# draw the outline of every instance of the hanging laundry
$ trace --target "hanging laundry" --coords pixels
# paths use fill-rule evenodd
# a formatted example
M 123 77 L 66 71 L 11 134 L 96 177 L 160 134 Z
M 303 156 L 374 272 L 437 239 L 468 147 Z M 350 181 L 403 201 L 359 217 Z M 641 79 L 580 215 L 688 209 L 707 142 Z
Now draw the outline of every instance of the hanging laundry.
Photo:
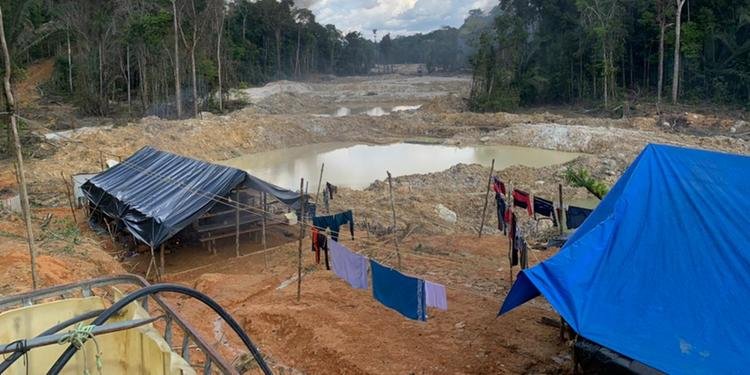
M 432 307 L 437 308 L 441 310 L 447 310 L 447 298 L 445 286 L 425 280 L 425 289 L 426 307 Z
M 502 230 L 506 234 L 506 224 L 505 220 L 506 204 L 505 200 L 502 194 L 496 192 L 495 196 L 497 213 L 498 226 L 498 230 Z
M 329 242 L 326 235 L 322 233 L 316 228 L 311 228 L 312 249 L 315 253 L 315 258 L 316 264 L 320 264 L 320 251 L 323 250 L 325 259 L 326 269 L 330 270 L 328 255 L 328 251 L 329 249 L 328 244 Z
M 574 229 L 579 227 L 585 220 L 593 210 L 574 206 L 569 206 L 566 212 L 566 225 L 568 229 Z
M 353 212 L 349 210 L 334 215 L 322 216 L 317 216 L 312 219 L 314 226 L 320 229 L 329 229 L 331 232 L 331 239 L 338 242 L 339 230 L 340 226 L 348 223 L 352 239 L 354 239 L 354 227 Z
M 492 187 L 496 194 L 500 194 L 504 195 L 506 194 L 506 190 L 505 185 L 497 176 L 493 176 L 493 180 Z
M 334 198 L 334 194 L 337 193 L 337 186 L 333 185 L 328 182 L 326 182 L 326 191 L 327 191 L 329 195 L 331 200 L 335 199 Z
M 368 259 L 361 255 L 352 252 L 344 246 L 335 241 L 330 241 L 329 245 L 333 267 L 333 271 L 341 278 L 348 282 L 353 288 L 368 289 Z
M 518 226 L 516 221 L 516 227 L 514 231 L 513 249 L 516 256 L 520 263 L 521 269 L 525 269 L 528 268 L 528 247 L 524 237 L 522 229 Z M 516 262 L 517 265 L 519 262 Z
M 526 209 L 530 217 L 533 215 L 532 205 L 529 193 L 516 189 L 514 189 L 512 193 L 514 201 L 514 206 Z
M 554 206 L 553 202 L 536 196 L 533 196 L 533 205 L 534 215 L 539 214 L 539 215 L 551 218 L 554 226 L 558 226 L 554 212 Z
M 426 314 L 425 283 L 423 280 L 408 276 L 390 268 L 381 265 L 373 260 L 369 260 L 372 273 L 372 286 L 374 298 L 386 306 L 397 311 L 407 318 L 417 320 L 426 321 Z
M 519 256 L 517 247 L 516 242 L 516 231 L 518 230 L 517 223 L 516 215 L 513 213 L 510 214 L 509 229 L 508 233 L 510 244 L 510 253 L 509 255 L 511 267 L 518 265 L 519 261 Z
M 329 211 L 329 194 L 328 187 L 327 185 L 323 193 L 323 202 L 326 213 L 330 212 Z

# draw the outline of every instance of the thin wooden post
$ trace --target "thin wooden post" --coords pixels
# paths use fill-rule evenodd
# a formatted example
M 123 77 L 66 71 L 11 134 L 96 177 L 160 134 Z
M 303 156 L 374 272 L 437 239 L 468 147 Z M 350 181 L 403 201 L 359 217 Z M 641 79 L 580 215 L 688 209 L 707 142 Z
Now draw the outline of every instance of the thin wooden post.
M 12 65 L 4 30 L 4 25 L 2 21 L 3 16 L 2 9 L 0 9 L 0 42 L 2 47 L 4 66 L 4 75 L 3 84 L 5 93 L 7 110 L 10 117 L 11 130 L 15 149 L 19 180 L 22 210 L 25 222 L 27 242 L 29 248 L 31 267 L 32 289 L 36 290 L 38 283 L 36 269 L 35 249 L 31 215 L 25 176 L 20 139 L 18 133 L 17 121 L 15 113 L 15 100 L 12 91 L 11 83 Z
M 393 231 L 393 239 L 397 257 L 397 262 L 399 271 L 402 267 L 402 265 L 396 230 L 397 228 L 396 217 L 394 199 L 393 195 L 392 182 L 392 178 L 391 174 L 388 170 L 387 172 L 389 187 L 390 201 L 392 213 Z
M 261 237 L 263 250 L 267 250 L 266 227 L 266 223 L 268 212 L 267 200 L 267 196 L 265 192 L 262 192 L 261 198 L 262 200 L 263 213 L 262 222 L 262 228 Z M 264 254 L 265 267 L 268 268 L 269 264 L 268 254 L 266 251 Z
M 484 203 L 478 237 L 481 238 L 485 221 L 489 195 L 490 190 L 490 186 L 492 183 L 492 177 L 494 170 L 495 158 L 492 159 L 491 167 L 486 190 Z
M 236 219 L 235 228 L 236 233 L 235 238 L 235 246 L 236 256 L 239 257 L 240 255 L 239 245 L 240 231 L 240 206 L 239 199 L 240 193 L 237 189 L 235 196 L 236 215 L 235 216 Z
M 152 245 L 149 245 L 150 252 L 151 258 L 149 264 L 149 268 L 147 271 L 146 277 L 148 277 L 150 273 L 150 272 L 152 265 L 154 269 L 157 277 L 157 280 L 160 280 L 160 272 L 158 266 L 156 266 L 156 260 L 154 249 Z
M 103 153 L 102 151 L 99 151 L 99 155 L 100 167 L 103 172 L 105 169 L 105 164 L 104 160 Z
M 513 200 L 511 192 L 513 188 L 511 183 L 509 183 L 507 192 L 508 194 L 508 210 L 511 210 L 510 215 L 509 214 L 510 220 L 507 224 L 511 226 L 508 231 L 509 234 L 513 233 L 515 236 L 514 222 L 513 224 L 514 214 L 512 209 L 513 205 Z M 513 264 L 512 260 L 513 246 L 513 239 L 509 236 L 508 240 L 509 246 L 509 251 L 508 255 L 509 263 L 510 284 L 512 288 L 513 282 Z
M 160 247 L 160 274 L 163 275 L 165 274 L 165 246 L 163 243 Z
M 304 212 L 306 208 L 305 196 L 303 192 L 304 184 L 304 178 L 301 178 L 300 183 L 300 207 L 301 207 L 299 224 L 300 230 L 298 248 L 298 272 L 297 295 L 297 301 L 299 302 L 301 298 L 301 288 L 302 266 L 302 245 L 304 234 L 304 223 L 303 225 Z
M 63 172 L 61 170 L 61 177 L 63 181 L 64 185 L 66 189 L 66 194 L 68 199 L 69 205 L 74 222 L 77 226 L 78 224 L 73 202 L 73 200 L 71 196 L 71 190 L 65 177 Z
M 322 178 L 324 170 L 325 164 L 326 163 L 322 163 L 319 177 L 319 181 L 316 194 L 314 203 L 317 205 L 322 183 Z
M 564 220 L 563 218 L 564 212 L 563 203 L 562 184 L 558 184 L 558 189 L 559 207 L 557 211 L 558 215 L 559 234 L 562 235 L 563 233 L 563 224 Z

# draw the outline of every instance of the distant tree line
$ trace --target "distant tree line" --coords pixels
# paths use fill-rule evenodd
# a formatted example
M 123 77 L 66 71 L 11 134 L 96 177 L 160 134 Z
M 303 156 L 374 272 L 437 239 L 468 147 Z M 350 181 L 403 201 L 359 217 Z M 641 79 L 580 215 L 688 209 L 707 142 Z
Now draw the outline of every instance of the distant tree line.
M 522 106 L 546 104 L 600 103 L 606 108 L 615 108 L 627 101 L 649 98 L 657 102 L 710 102 L 750 107 L 750 3 L 724 0 L 507 0 L 499 6 L 492 30 L 484 32 L 470 61 L 474 73 L 470 104 L 473 109 L 483 111 L 507 110 Z
M 224 110 L 224 98 L 228 88 L 260 84 L 277 79 L 296 79 L 311 74 L 328 74 L 351 75 L 368 73 L 375 63 L 376 45 L 355 31 L 345 35 L 333 25 L 320 25 L 309 10 L 295 7 L 293 0 L 106 0 L 1 0 L 13 62 L 22 73 L 24 66 L 39 59 L 56 57 L 54 77 L 51 89 L 73 101 L 84 114 L 108 115 L 126 107 L 131 113 L 164 115 L 181 117 L 197 115 L 199 111 L 211 109 Z

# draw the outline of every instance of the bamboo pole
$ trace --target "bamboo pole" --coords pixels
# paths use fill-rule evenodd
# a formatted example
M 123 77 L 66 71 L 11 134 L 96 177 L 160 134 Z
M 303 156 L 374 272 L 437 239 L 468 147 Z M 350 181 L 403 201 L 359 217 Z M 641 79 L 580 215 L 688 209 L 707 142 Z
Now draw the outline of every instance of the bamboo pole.
M 32 227 L 32 220 L 24 169 L 23 159 L 15 112 L 15 100 L 12 93 L 11 82 L 12 66 L 4 29 L 2 9 L 0 7 L 0 42 L 2 46 L 4 65 L 4 78 L 3 83 L 6 100 L 6 104 L 10 119 L 11 129 L 15 150 L 21 199 L 22 210 L 26 228 L 26 234 L 29 250 L 31 267 L 32 289 L 36 290 L 38 283 L 36 269 L 36 259 L 34 237 Z
M 397 259 L 398 269 L 401 271 L 402 265 L 399 247 L 398 243 L 398 239 L 396 233 L 397 226 L 396 219 L 395 207 L 393 194 L 392 183 L 392 178 L 391 173 L 387 170 L 388 181 L 389 187 L 390 201 L 392 213 L 392 220 L 394 229 L 393 238 Z
M 236 215 L 235 216 L 236 221 L 235 224 L 235 229 L 236 233 L 235 238 L 235 246 L 236 256 L 239 257 L 240 255 L 239 245 L 240 231 L 240 206 L 239 199 L 240 193 L 237 189 L 235 196 Z
M 304 225 L 303 221 L 304 217 L 304 212 L 306 208 L 305 195 L 303 194 L 304 182 L 304 178 L 301 178 L 300 183 L 300 208 L 301 206 L 299 224 L 300 230 L 298 248 L 298 266 L 297 299 L 298 303 L 301 298 L 301 289 L 302 267 L 302 245 L 304 234 Z
M 61 177 L 63 181 L 64 185 L 66 189 L 66 194 L 73 219 L 76 226 L 78 225 L 77 218 L 75 212 L 72 196 L 71 198 L 71 190 L 65 177 L 63 172 L 61 170 Z
M 322 183 L 322 178 L 324 170 L 325 164 L 326 163 L 322 163 L 319 177 L 319 181 L 316 194 L 314 203 L 317 205 Z
M 261 237 L 263 250 L 267 249 L 266 229 L 267 225 L 266 224 L 268 212 L 267 200 L 267 196 L 265 192 L 262 192 L 261 198 L 262 198 L 263 215 L 262 220 L 262 239 Z M 264 259 L 265 267 L 268 268 L 269 264 L 268 253 L 264 253 Z
M 513 188 L 511 183 L 509 183 L 507 192 L 508 196 L 508 210 L 511 210 L 510 215 L 509 214 L 510 219 L 508 225 L 510 225 L 508 232 L 510 235 L 511 233 L 515 234 L 514 225 L 514 214 L 512 208 L 513 207 L 512 194 L 511 193 Z M 513 264 L 512 260 L 513 246 L 513 239 L 509 236 L 508 240 L 509 246 L 509 251 L 508 255 L 509 263 L 510 284 L 512 288 L 513 282 Z
M 493 157 L 486 190 L 484 203 L 478 237 L 481 238 L 485 221 L 490 189 L 490 185 L 492 184 L 492 177 L 494 170 L 495 159 Z
M 559 207 L 557 211 L 558 216 L 559 234 L 563 236 L 563 213 L 564 215 L 563 203 L 562 184 L 558 184 L 558 189 Z

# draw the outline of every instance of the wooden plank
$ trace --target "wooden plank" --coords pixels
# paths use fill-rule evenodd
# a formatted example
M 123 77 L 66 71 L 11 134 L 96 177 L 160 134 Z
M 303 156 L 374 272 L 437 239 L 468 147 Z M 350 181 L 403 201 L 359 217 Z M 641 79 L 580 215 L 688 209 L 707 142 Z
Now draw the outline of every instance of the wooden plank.
M 396 234 L 397 226 L 395 208 L 392 185 L 392 178 L 391 173 L 387 170 L 388 181 L 389 187 L 390 201 L 392 213 L 392 220 L 394 229 L 393 238 L 397 259 L 398 269 L 401 270 L 402 266 L 401 258 L 400 253 L 398 242 L 397 233 Z
M 301 298 L 301 290 L 302 268 L 302 245 L 304 234 L 304 223 L 303 223 L 305 215 L 304 212 L 306 209 L 305 195 L 303 194 L 304 182 L 304 178 L 301 178 L 300 183 L 300 192 L 301 196 L 300 201 L 300 217 L 299 224 L 300 230 L 298 248 L 298 266 L 297 299 L 298 303 Z

